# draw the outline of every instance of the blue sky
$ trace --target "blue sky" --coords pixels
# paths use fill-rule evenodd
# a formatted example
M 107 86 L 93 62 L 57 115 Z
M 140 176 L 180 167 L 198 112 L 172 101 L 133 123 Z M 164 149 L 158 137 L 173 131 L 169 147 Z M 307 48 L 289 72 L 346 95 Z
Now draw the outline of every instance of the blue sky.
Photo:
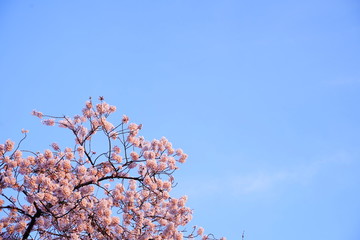
M 57 115 L 72 115 L 78 113 L 89 96 L 104 96 L 108 103 L 118 106 L 118 117 L 126 113 L 133 121 L 144 124 L 142 134 L 148 139 L 166 137 L 189 154 L 189 159 L 176 174 L 178 184 L 174 195 L 189 195 L 189 206 L 195 209 L 193 224 L 202 226 L 209 232 L 232 239 L 239 239 L 245 230 L 245 240 L 360 239 L 360 174 L 360 116 L 359 112 L 360 88 L 360 5 L 358 1 L 343 0 L 265 1 L 101 1 L 17 1 L 3 0 L 0 4 L 0 109 L 0 141 L 21 139 L 21 128 L 30 129 L 30 134 L 25 146 L 42 151 L 53 141 L 65 141 L 63 130 L 45 128 L 29 113 L 34 109 Z

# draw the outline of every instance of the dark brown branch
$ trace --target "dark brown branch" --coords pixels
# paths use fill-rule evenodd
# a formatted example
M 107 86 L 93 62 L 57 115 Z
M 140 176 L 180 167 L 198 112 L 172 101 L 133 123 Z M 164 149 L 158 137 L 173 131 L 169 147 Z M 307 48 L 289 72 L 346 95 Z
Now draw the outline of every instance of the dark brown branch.
M 104 180 L 111 179 L 130 179 L 140 181 L 142 181 L 142 179 L 138 177 L 133 177 L 119 176 L 109 175 L 111 176 L 106 176 L 101 178 L 96 181 L 99 182 L 100 182 Z M 82 183 L 74 187 L 74 190 L 76 190 L 80 188 L 88 185 L 96 183 L 93 181 L 88 181 L 83 183 Z
M 29 236 L 32 230 L 37 218 L 39 218 L 41 216 L 42 212 L 36 205 L 34 202 L 34 204 L 37 210 L 34 216 L 31 217 L 31 221 L 30 221 L 26 230 L 23 236 L 22 240 L 26 240 Z

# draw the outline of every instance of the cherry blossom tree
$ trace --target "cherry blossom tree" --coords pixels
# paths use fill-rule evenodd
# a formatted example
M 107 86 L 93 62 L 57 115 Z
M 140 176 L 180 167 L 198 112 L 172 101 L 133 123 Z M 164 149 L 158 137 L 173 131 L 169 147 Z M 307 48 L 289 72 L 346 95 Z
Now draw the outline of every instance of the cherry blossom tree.
M 131 240 L 170 239 L 215 239 L 212 234 L 205 235 L 202 227 L 186 227 L 192 217 L 192 210 L 186 206 L 187 197 L 174 198 L 169 195 L 175 184 L 173 174 L 179 163 L 184 163 L 188 156 L 180 149 L 174 149 L 171 143 L 164 137 L 159 140 L 146 141 L 144 137 L 138 135 L 143 125 L 131 123 L 125 114 L 117 125 L 109 122 L 109 117 L 117 108 L 107 104 L 101 96 L 95 106 L 90 98 L 82 110 L 82 114 L 70 118 L 66 116 L 56 117 L 43 114 L 37 111 L 32 112 L 47 126 L 57 126 L 69 130 L 74 138 L 73 147 L 62 148 L 56 143 L 51 143 L 51 149 L 46 149 L 43 153 L 21 149 L 21 144 L 29 131 L 23 130 L 24 137 L 17 145 L 10 139 L 0 146 L 0 238 L 5 239 L 127 239 Z M 99 142 L 98 137 L 102 142 L 101 148 L 94 144 Z

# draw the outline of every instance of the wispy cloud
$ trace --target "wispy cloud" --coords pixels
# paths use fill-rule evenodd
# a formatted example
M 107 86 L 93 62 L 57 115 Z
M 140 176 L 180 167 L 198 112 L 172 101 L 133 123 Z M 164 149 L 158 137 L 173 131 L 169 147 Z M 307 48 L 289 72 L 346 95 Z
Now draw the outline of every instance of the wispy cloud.
M 295 166 L 289 167 L 279 170 L 266 170 L 250 173 L 244 176 L 236 176 L 230 179 L 232 186 L 232 194 L 239 195 L 250 194 L 260 192 L 264 192 L 275 189 L 281 186 L 288 185 L 304 185 L 311 184 L 315 177 L 326 168 L 339 165 L 340 164 L 349 164 L 353 161 L 353 157 L 344 152 L 339 152 L 329 156 L 325 156 L 304 164 L 299 164 Z
M 344 152 L 338 152 L 338 153 L 328 156 L 321 157 L 309 162 L 303 164 L 299 164 L 289 167 L 285 167 L 281 169 L 267 169 L 257 170 L 244 175 L 230 176 L 219 176 L 203 181 L 197 181 L 193 179 L 188 179 L 188 181 L 181 181 L 181 187 L 186 189 L 186 193 L 194 197 L 201 197 L 222 194 L 229 194 L 233 196 L 241 196 L 260 193 L 260 194 L 269 192 L 288 185 L 305 185 L 312 184 L 316 176 L 326 168 L 333 166 L 337 166 L 340 164 L 349 164 L 353 161 L 353 157 Z

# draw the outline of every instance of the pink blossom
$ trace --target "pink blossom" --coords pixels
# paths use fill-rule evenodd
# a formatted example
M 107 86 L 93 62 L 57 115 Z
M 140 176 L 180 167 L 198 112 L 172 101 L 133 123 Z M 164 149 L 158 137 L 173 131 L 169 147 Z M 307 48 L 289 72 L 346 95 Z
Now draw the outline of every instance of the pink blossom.
M 116 132 L 112 132 L 110 135 L 110 137 L 114 140 L 116 140 L 118 137 L 118 133 Z
M 176 155 L 181 156 L 183 154 L 183 150 L 181 149 L 177 149 L 176 151 Z
M 134 131 L 138 129 L 138 125 L 134 123 L 130 123 L 128 127 L 130 131 Z
M 188 155 L 183 153 L 179 159 L 180 164 L 181 163 L 185 163 L 186 159 L 187 159 Z
M 84 157 L 85 150 L 83 146 L 79 146 L 77 149 L 77 151 L 79 155 L 81 158 Z
M 22 128 L 21 133 L 28 133 L 29 131 L 30 130 L 23 129 Z
M 82 110 L 83 115 L 85 118 L 89 118 L 94 115 L 94 112 L 92 110 L 85 108 Z
M 20 150 L 16 150 L 14 154 L 15 161 L 16 160 L 17 160 L 22 157 L 22 152 Z
M 92 107 L 92 102 L 90 101 L 86 101 L 86 108 L 91 109 Z
M 201 227 L 199 227 L 197 231 L 197 234 L 201 236 L 204 234 L 204 229 Z
M 109 111 L 109 107 L 110 107 L 107 103 L 103 102 L 101 103 L 100 103 L 96 105 L 96 109 L 100 115 L 101 114 L 108 113 Z
M 123 162 L 122 161 L 122 157 L 119 155 L 115 153 L 114 152 L 111 156 L 111 158 L 119 163 Z
M 150 159 L 146 161 L 146 166 L 151 169 L 156 170 L 157 166 L 156 160 L 152 159 Z
M 130 153 L 131 159 L 135 161 L 139 159 L 139 157 L 138 153 L 134 152 L 132 152 Z
M 46 119 L 42 121 L 44 125 L 50 126 L 54 126 L 55 124 L 55 120 L 53 119 Z
M 43 116 L 43 114 L 41 112 L 34 110 L 32 111 L 32 115 L 37 116 L 35 117 L 42 118 Z
M 116 154 L 119 154 L 121 151 L 120 147 L 116 146 L 115 147 L 114 145 L 113 150 Z
M 7 151 L 8 152 L 13 150 L 14 146 L 14 142 L 12 142 L 12 141 L 8 139 L 5 143 L 5 151 Z
M 81 165 L 77 167 L 77 170 L 78 174 L 84 175 L 87 171 L 87 168 L 85 166 Z
M 59 127 L 64 128 L 68 128 L 73 129 L 73 124 L 68 120 L 60 120 L 59 123 Z
M 112 113 L 116 111 L 116 106 L 110 106 L 109 109 L 109 113 Z
M 44 155 L 46 159 L 49 159 L 53 157 L 53 153 L 49 150 L 48 149 L 46 150 L 45 151 Z
M 164 171 L 167 167 L 167 166 L 164 162 L 160 162 L 158 165 L 158 166 L 157 170 L 160 171 Z
M 163 182 L 163 187 L 164 189 L 168 189 L 169 190 L 170 189 L 172 184 L 170 183 L 172 182 L 166 181 Z
M 129 119 L 129 117 L 125 115 L 123 115 L 122 119 L 122 123 L 126 123 L 124 124 L 128 123 Z
M 63 166 L 64 170 L 70 171 L 71 169 L 71 164 L 69 160 L 63 160 Z M 69 153 L 67 154 L 71 154 L 73 153 Z
M 51 145 L 54 150 L 56 151 L 60 151 L 59 145 L 56 143 L 52 143 Z
M 137 165 L 137 163 L 133 162 L 131 163 L 127 166 L 131 169 L 136 167 Z

